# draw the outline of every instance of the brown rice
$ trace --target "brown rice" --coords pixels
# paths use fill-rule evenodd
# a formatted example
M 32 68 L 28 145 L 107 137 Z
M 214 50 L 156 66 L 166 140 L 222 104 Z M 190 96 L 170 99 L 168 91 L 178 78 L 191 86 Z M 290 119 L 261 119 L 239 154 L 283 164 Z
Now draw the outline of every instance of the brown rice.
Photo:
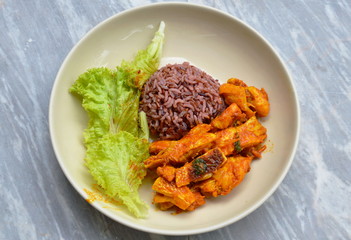
M 191 65 L 187 61 L 182 64 L 169 64 L 155 72 L 145 84 L 141 95 L 140 110 L 146 113 L 151 134 L 155 135 L 160 139 L 167 139 L 171 140 L 178 139 L 185 135 L 191 128 L 200 123 L 208 123 L 221 112 L 224 110 L 224 102 L 219 94 L 219 82 L 203 71 Z

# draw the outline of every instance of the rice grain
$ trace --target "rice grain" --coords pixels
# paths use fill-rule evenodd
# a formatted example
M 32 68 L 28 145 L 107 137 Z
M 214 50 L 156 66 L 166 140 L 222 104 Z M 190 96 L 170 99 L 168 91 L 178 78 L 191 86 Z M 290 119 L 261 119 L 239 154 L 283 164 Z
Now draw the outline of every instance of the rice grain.
M 225 104 L 219 93 L 219 82 L 203 71 L 194 66 L 190 65 L 187 61 L 181 64 L 169 64 L 155 72 L 145 84 L 141 95 L 140 104 L 140 110 L 146 113 L 150 130 L 152 134 L 162 140 L 176 140 L 182 137 L 192 128 L 198 124 L 204 123 L 208 123 L 225 109 Z

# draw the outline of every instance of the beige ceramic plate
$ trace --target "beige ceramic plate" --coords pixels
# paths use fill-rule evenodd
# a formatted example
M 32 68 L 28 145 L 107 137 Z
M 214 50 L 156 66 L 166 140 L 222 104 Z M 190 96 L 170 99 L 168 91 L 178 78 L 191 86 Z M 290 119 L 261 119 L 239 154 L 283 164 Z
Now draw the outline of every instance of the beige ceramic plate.
M 297 99 L 291 79 L 284 65 L 273 49 L 259 34 L 239 20 L 225 13 L 207 7 L 183 3 L 161 3 L 141 7 L 122 12 L 106 20 L 93 29 L 72 49 L 59 70 L 52 92 L 50 107 L 50 129 L 53 146 L 58 160 L 63 171 L 73 186 L 85 198 L 89 198 L 85 190 L 95 191 L 91 188 L 94 183 L 83 162 L 85 152 L 82 135 L 87 123 L 87 117 L 78 100 L 68 93 L 68 89 L 80 74 L 90 67 L 106 66 L 112 68 L 118 65 L 122 59 L 131 59 L 137 50 L 145 48 L 151 39 L 161 20 L 166 23 L 164 57 L 183 57 L 223 82 L 232 76 L 242 79 L 247 83 L 259 88 L 264 87 L 269 95 L 271 106 L 270 116 L 264 119 L 263 123 L 268 129 L 268 151 L 264 153 L 262 159 L 254 161 L 250 172 L 241 184 L 228 195 L 207 201 L 205 205 L 193 212 L 173 216 L 168 212 L 157 211 L 151 203 L 153 194 L 150 183 L 145 182 L 140 191 L 143 200 L 150 204 L 149 218 L 145 219 L 136 219 L 122 207 L 99 201 L 91 203 L 95 208 L 116 221 L 136 229 L 160 234 L 177 235 L 194 234 L 214 230 L 235 222 L 252 212 L 264 202 L 280 184 L 290 167 L 297 144 L 299 128 L 299 113 Z

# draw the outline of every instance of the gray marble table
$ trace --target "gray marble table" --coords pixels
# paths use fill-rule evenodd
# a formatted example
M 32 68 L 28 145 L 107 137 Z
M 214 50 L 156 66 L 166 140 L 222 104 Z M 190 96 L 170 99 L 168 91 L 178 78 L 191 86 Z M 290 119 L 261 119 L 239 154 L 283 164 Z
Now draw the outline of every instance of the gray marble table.
M 56 74 L 64 58 L 78 40 L 99 22 L 125 9 L 153 2 L 137 0 L 124 1 L 42 0 L 33 1 L 9 0 L 0 0 L 0 239 L 207 239 L 351 239 L 351 75 L 351 0 L 234 0 L 216 1 L 199 0 L 190 2 L 211 6 L 227 12 L 249 24 L 265 37 L 279 53 L 289 68 L 296 86 L 301 109 L 301 133 L 296 156 L 289 172 L 277 191 L 258 209 L 240 221 L 219 230 L 199 235 L 173 237 L 144 233 L 127 227 L 109 219 L 90 206 L 72 187 L 59 167 L 50 140 L 48 121 L 48 108 L 50 94 Z

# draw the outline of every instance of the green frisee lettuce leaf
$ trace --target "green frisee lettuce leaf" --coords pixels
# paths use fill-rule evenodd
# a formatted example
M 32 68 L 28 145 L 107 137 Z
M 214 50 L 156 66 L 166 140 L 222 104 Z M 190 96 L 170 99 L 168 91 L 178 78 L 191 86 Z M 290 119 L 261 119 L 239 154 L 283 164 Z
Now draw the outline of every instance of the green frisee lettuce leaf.
M 140 217 L 146 216 L 148 207 L 140 198 L 138 193 L 138 189 L 141 184 L 146 172 L 144 167 L 143 160 L 147 158 L 149 153 L 147 140 L 138 138 L 129 133 L 124 131 L 121 131 L 116 134 L 109 133 L 105 135 L 97 141 L 93 143 L 87 148 L 86 163 L 91 173 L 97 182 L 105 191 L 107 195 L 121 200 L 135 216 Z
M 78 77 L 70 89 L 71 93 L 78 95 L 82 101 L 82 105 L 89 117 L 88 125 L 84 132 L 84 140 L 87 151 L 85 158 L 86 165 L 93 177 L 109 196 L 123 201 L 127 208 L 137 217 L 146 217 L 148 206 L 139 198 L 138 189 L 146 173 L 143 162 L 148 156 L 148 142 L 149 132 L 145 112 L 138 113 L 140 92 L 143 85 L 158 68 L 164 40 L 164 23 L 161 22 L 159 29 L 147 48 L 138 52 L 133 61 L 129 62 L 123 60 L 120 66 L 113 70 L 103 67 L 90 69 Z

